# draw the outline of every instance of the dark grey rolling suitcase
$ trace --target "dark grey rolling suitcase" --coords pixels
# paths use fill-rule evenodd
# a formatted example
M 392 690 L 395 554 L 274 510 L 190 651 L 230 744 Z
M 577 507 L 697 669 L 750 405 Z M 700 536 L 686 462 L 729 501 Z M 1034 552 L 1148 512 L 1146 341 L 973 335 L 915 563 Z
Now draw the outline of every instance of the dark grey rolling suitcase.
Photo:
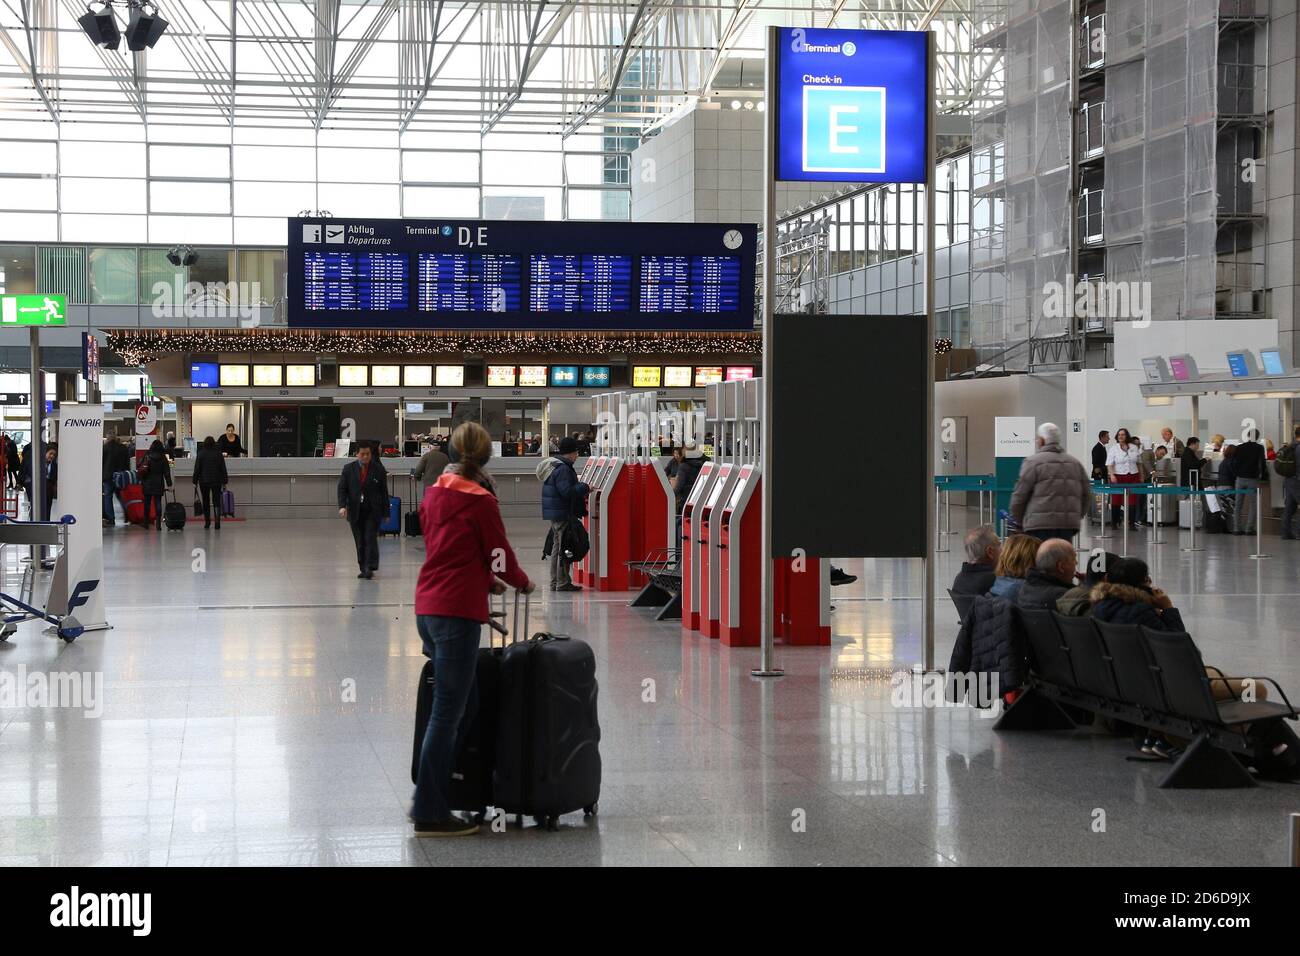
M 502 655 L 500 673 L 500 712 L 493 783 L 494 805 L 511 814 L 532 816 L 551 830 L 558 828 L 558 816 L 581 809 L 588 816 L 596 814 L 601 781 L 600 737 L 594 655 L 588 643 L 567 637 L 541 633 L 507 647 Z
M 492 781 L 500 709 L 499 676 L 504 645 L 494 647 L 489 634 L 489 647 L 479 649 L 476 667 L 478 707 L 475 713 L 468 715 L 464 733 L 460 743 L 449 789 L 449 808 L 485 815 L 488 807 L 493 806 Z M 434 662 L 429 659 L 422 668 L 417 695 L 411 774 L 412 784 L 417 783 L 422 747 L 433 706 L 435 670 Z M 510 634 L 504 625 L 506 597 L 502 596 L 502 610 L 493 614 L 489 626 L 504 638 Z M 515 634 L 523 633 L 518 630 L 518 597 L 516 593 Z

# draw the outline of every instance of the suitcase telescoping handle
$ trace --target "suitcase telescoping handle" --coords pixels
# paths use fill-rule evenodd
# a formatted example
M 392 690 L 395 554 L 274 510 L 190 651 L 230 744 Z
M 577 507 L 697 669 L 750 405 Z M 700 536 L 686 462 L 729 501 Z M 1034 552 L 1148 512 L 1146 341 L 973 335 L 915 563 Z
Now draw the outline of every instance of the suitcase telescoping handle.
M 491 629 L 501 635 L 504 643 L 506 637 L 511 637 L 511 643 L 518 642 L 519 638 L 519 610 L 521 593 L 524 607 L 524 632 L 526 633 L 529 627 L 530 596 L 526 592 L 514 590 L 514 605 L 511 626 L 508 630 L 505 623 L 507 615 L 507 592 L 503 591 L 500 596 L 501 602 L 500 611 L 490 611 L 488 623 Z

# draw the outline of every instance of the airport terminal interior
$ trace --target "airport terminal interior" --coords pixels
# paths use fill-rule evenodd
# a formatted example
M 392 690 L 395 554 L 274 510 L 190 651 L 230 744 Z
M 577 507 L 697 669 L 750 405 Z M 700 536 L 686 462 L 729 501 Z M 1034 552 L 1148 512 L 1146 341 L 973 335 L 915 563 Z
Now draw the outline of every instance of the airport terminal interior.
M 1300 477 L 1299 266 L 1296 0 L 601 0 L 241 0 L 237 2 L 0 0 L 0 865 L 37 867 L 432 866 L 1300 866 Z

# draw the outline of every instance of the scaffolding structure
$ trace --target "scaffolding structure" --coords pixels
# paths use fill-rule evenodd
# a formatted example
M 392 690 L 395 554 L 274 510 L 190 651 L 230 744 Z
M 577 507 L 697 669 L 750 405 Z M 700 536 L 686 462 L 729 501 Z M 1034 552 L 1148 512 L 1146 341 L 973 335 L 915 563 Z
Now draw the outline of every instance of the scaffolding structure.
M 1024 372 L 1109 366 L 1115 321 L 1262 317 L 1267 312 L 1264 158 L 1267 154 L 1268 4 L 1266 0 L 981 0 L 975 8 L 977 45 L 1003 57 L 1006 93 L 1001 103 L 974 116 L 972 342 L 985 362 Z M 1048 305 L 1063 288 L 1069 307 L 1064 313 Z

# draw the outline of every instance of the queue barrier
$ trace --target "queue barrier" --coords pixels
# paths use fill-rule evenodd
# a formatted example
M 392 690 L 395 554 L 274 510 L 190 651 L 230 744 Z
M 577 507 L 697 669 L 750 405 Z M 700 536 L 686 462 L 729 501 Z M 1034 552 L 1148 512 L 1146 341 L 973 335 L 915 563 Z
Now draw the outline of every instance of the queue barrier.
M 1212 497 L 1251 496 L 1255 497 L 1256 551 L 1249 556 L 1253 561 L 1271 557 L 1262 551 L 1262 536 L 1264 517 L 1261 507 L 1261 495 L 1264 485 L 1253 488 L 1239 488 L 1219 487 L 1209 488 L 1164 484 L 1139 483 L 1135 484 L 1113 484 L 1108 482 L 1094 481 L 1092 485 L 1095 494 L 1124 495 L 1123 548 L 1127 554 L 1129 525 L 1128 516 L 1128 497 L 1140 495 L 1170 495 L 1207 498 Z M 1196 523 L 1194 515 L 1190 524 L 1190 545 L 1184 551 L 1192 552 L 1205 550 L 1196 546 Z M 1164 544 L 1159 525 L 1155 524 L 1155 533 L 1149 541 L 1152 545 Z M 1103 538 L 1110 537 L 1105 521 L 1105 509 L 1102 514 L 1102 533 L 1096 537 Z
M 951 528 L 950 497 L 952 492 L 966 493 L 975 492 L 977 496 L 978 516 L 977 526 L 985 523 L 985 494 L 988 494 L 989 523 L 993 522 L 996 492 L 1010 489 L 997 487 L 996 476 L 990 474 L 974 475 L 937 475 L 933 478 L 936 494 L 936 515 L 941 513 L 943 517 L 942 526 L 936 520 L 936 552 L 946 552 L 950 550 L 947 540 L 949 535 L 960 533 Z

